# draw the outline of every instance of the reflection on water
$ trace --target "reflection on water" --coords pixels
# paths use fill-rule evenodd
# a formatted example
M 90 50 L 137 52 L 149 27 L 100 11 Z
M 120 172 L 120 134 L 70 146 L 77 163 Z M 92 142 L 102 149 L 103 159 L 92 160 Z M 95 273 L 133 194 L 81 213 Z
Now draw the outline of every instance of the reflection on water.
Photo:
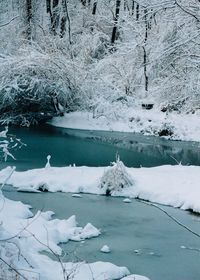
M 43 167 L 46 162 L 46 158 L 49 153 L 52 157 L 51 162 L 53 166 L 65 166 L 71 164 L 93 166 L 104 166 L 108 165 L 115 160 L 117 152 L 121 159 L 127 166 L 138 167 L 142 166 L 147 167 L 156 166 L 166 164 L 176 164 L 180 162 L 185 165 L 200 165 L 200 151 L 199 144 L 194 142 L 190 142 L 170 141 L 156 137 L 146 136 L 130 133 L 104 132 L 98 132 L 57 128 L 46 125 L 34 128 L 14 128 L 10 131 L 25 142 L 27 146 L 15 152 L 16 162 L 9 158 L 8 164 L 0 163 L 0 168 L 10 165 L 16 165 L 18 170 L 26 170 L 26 169 Z
M 68 129 L 64 130 L 61 127 L 56 129 L 61 132 L 66 134 L 84 138 L 92 139 L 100 141 L 113 145 L 120 148 L 127 149 L 131 152 L 135 153 L 136 157 L 139 155 L 142 166 L 155 166 L 163 164 L 176 164 L 181 162 L 184 165 L 200 165 L 200 146 L 198 142 L 172 141 L 163 138 L 151 136 L 145 136 L 140 134 L 130 133 L 113 132 L 97 131 L 89 131 Z M 152 163 L 144 160 L 146 156 L 153 159 Z M 132 166 L 138 167 L 137 164 Z

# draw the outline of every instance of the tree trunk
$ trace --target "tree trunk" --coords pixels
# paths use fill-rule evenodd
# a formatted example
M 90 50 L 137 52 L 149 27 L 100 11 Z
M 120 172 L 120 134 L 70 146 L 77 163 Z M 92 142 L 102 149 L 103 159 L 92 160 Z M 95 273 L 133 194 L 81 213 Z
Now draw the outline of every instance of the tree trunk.
M 126 11 L 128 9 L 127 0 L 124 0 L 124 11 Z
M 50 13 L 51 15 L 51 0 L 46 0 L 46 9 L 47 13 Z
M 97 0 L 93 3 L 92 15 L 95 15 L 96 14 L 97 6 Z
M 68 31 L 69 41 L 70 45 L 72 43 L 71 40 L 71 23 L 68 10 L 67 2 L 66 0 L 62 0 L 62 2 L 63 14 L 64 14 L 61 20 L 60 33 L 60 37 L 63 38 L 66 32 L 66 24 L 68 20 Z
M 59 0 L 53 0 L 53 4 L 52 7 L 53 11 L 51 21 L 51 25 L 53 34 L 56 35 L 57 33 L 57 29 L 59 25 L 59 12 L 58 10 Z
M 62 3 L 63 15 L 61 19 L 60 30 L 60 37 L 63 38 L 66 32 L 66 28 L 67 16 L 67 5 L 66 0 L 62 0 Z
M 132 0 L 132 3 L 131 14 L 134 15 L 135 7 L 135 2 L 136 1 Z
M 144 55 L 143 55 L 144 71 L 145 87 L 146 94 L 148 92 L 148 88 L 149 82 L 147 74 L 147 56 L 146 47 L 148 36 L 148 23 L 147 16 L 148 10 L 146 9 L 144 9 L 144 13 L 145 29 L 145 33 L 144 44 L 143 49 Z
M 149 83 L 147 73 L 147 55 L 145 46 L 143 46 L 143 53 L 144 51 L 143 59 L 144 73 L 145 87 L 146 94 L 148 91 L 148 85 Z
M 32 37 L 32 0 L 26 0 L 26 15 L 27 23 L 26 32 L 26 36 L 28 41 L 31 41 Z
M 145 28 L 145 41 L 144 39 L 145 44 L 146 44 L 148 36 L 148 18 L 147 20 L 148 10 L 146 9 L 144 9 L 144 14 Z
M 139 4 L 137 2 L 136 7 L 136 19 L 138 22 L 139 18 Z
M 114 20 L 114 25 L 112 33 L 111 42 L 113 44 L 114 44 L 117 36 L 116 37 L 117 31 L 117 27 L 119 16 L 120 8 L 121 0 L 116 0 L 116 8 Z

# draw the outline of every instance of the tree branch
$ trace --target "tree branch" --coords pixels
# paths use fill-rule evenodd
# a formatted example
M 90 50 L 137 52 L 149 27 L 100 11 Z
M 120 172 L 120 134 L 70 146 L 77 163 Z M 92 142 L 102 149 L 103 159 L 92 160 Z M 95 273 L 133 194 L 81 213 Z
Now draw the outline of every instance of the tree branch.
M 193 17 L 198 21 L 196 22 L 200 22 L 200 19 L 195 15 L 189 11 L 184 8 L 184 7 L 179 4 L 177 0 L 175 0 L 175 4 L 183 11 Z
M 16 272 L 16 274 L 20 276 L 22 279 L 27 280 L 29 279 L 27 278 L 16 269 L 13 267 L 7 262 L 2 258 L 0 256 L 0 260 L 4 263 L 12 270 L 15 272 Z
M 17 16 L 13 18 L 8 22 L 4 24 L 0 25 L 0 28 L 4 27 L 8 25 L 17 18 L 20 16 Z

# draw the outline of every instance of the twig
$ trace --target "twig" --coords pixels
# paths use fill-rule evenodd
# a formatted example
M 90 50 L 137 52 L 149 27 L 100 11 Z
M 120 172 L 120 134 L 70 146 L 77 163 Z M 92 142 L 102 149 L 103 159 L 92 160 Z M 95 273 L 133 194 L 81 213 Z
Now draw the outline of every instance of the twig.
M 182 227 L 197 237 L 200 238 L 200 234 L 199 234 L 188 227 L 182 223 L 174 217 L 171 215 L 165 210 L 157 205 L 153 203 L 149 202 L 139 199 L 140 202 L 150 206 L 152 206 L 158 209 L 168 216 L 171 219 L 180 226 Z
M 16 167 L 13 167 L 10 173 L 4 181 L 0 188 L 0 190 L 2 190 L 4 186 L 5 186 L 12 175 L 16 169 Z
M 179 4 L 177 0 L 175 0 L 175 4 L 183 11 L 193 17 L 198 21 L 196 22 L 200 22 L 200 19 L 195 15 L 189 11 L 184 8 L 184 7 Z
M 8 25 L 14 20 L 20 16 L 17 16 L 13 18 L 8 22 L 4 24 L 0 25 L 0 29 L 1 28 L 5 26 Z
M 62 261 L 59 255 L 52 250 L 49 246 L 38 239 L 35 235 L 36 234 L 34 234 L 27 229 L 24 230 L 26 231 L 40 244 L 44 246 L 49 250 L 50 250 L 50 251 L 58 260 L 61 266 L 61 267 L 63 274 L 64 280 L 68 278 L 65 277 L 65 274 L 66 270 Z
M 27 278 L 16 269 L 10 265 L 10 264 L 0 257 L 0 260 L 4 263 L 12 270 L 16 272 L 17 274 L 18 275 L 24 279 L 24 280 L 28 280 L 28 278 Z
M 34 269 L 34 268 L 29 262 L 25 256 L 21 253 L 21 250 L 18 244 L 17 244 L 13 241 L 4 241 L 9 244 L 15 245 L 18 250 L 19 253 L 17 254 L 22 257 L 29 266 L 30 268 Z

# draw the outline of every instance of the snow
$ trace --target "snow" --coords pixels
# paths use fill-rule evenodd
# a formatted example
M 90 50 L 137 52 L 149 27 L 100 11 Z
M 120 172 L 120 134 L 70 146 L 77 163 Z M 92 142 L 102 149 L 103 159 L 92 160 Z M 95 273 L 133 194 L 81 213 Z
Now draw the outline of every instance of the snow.
M 100 234 L 100 230 L 96 229 L 91 223 L 88 223 L 83 229 L 83 230 L 80 236 L 83 239 L 90 238 L 99 236 Z
M 79 111 L 66 114 L 64 117 L 56 117 L 49 121 L 49 124 L 59 127 L 75 129 L 93 130 L 112 131 L 129 132 L 142 133 L 148 135 L 154 135 L 158 136 L 160 131 L 166 128 L 174 132 L 172 136 L 165 136 L 168 138 L 175 140 L 196 141 L 200 141 L 200 124 L 199 120 L 200 116 L 198 112 L 196 114 L 192 114 L 164 113 L 157 109 L 148 110 L 144 110 L 137 108 L 127 108 L 119 110 L 117 118 L 113 118 L 106 116 L 94 117 L 92 113 Z M 112 110 L 117 110 L 116 108 Z
M 146 277 L 134 274 L 127 276 L 121 279 L 122 280 L 150 280 Z
M 126 198 L 122 201 L 125 203 L 131 203 L 133 201 L 131 199 L 127 198 Z
M 23 192 L 36 193 L 40 193 L 41 191 L 31 188 L 27 187 L 28 188 L 18 188 L 17 191 L 19 192 Z
M 112 196 L 119 196 L 131 198 L 137 197 L 146 200 L 153 202 L 180 208 L 185 210 L 189 209 L 200 213 L 199 187 L 200 177 L 200 166 L 187 166 L 177 165 L 175 166 L 167 165 L 149 168 L 125 168 L 134 181 L 134 185 L 127 188 L 112 192 Z M 60 191 L 64 192 L 79 193 L 105 194 L 105 190 L 99 187 L 102 176 L 109 167 L 88 167 L 84 166 L 80 167 L 56 167 L 36 169 L 20 172 L 15 171 L 9 181 L 10 184 L 17 188 L 24 189 L 36 190 L 43 185 L 47 186 L 49 191 L 54 192 Z M 0 171 L 0 183 L 3 183 L 5 179 L 11 171 L 11 166 Z
M 100 250 L 101 252 L 106 253 L 110 253 L 111 251 L 108 245 L 104 245 Z
M 93 263 L 88 264 L 84 262 L 73 264 L 75 263 L 67 263 L 65 266 L 65 270 L 69 273 L 71 277 L 68 279 L 79 280 L 92 280 L 96 279 L 101 280 L 110 279 L 108 280 L 120 279 L 125 275 L 129 274 L 129 272 L 126 268 L 122 267 L 118 267 L 110 263 L 106 262 L 99 262 L 101 261 Z M 52 275 L 52 271 L 48 269 L 52 263 L 49 259 L 44 259 L 43 265 L 43 269 L 42 274 L 46 276 L 45 280 L 57 280 L 62 279 L 63 276 L 58 273 L 60 270 L 60 265 L 58 262 L 54 262 L 54 267 L 53 268 L 55 272 Z M 40 262 L 40 258 L 36 260 L 36 264 Z
M 83 197 L 79 194 L 73 194 L 72 197 L 76 198 L 80 198 Z
M 116 265 L 106 262 L 102 262 L 88 263 L 84 262 L 76 263 L 63 263 L 59 262 L 62 251 L 58 244 L 61 242 L 66 242 L 70 240 L 79 241 L 98 236 L 101 232 L 89 223 L 84 227 L 77 226 L 76 216 L 72 216 L 65 220 L 54 219 L 51 217 L 55 214 L 51 211 L 44 212 L 38 211 L 34 217 L 30 210 L 30 206 L 6 199 L 1 193 L 0 198 L 1 207 L 0 216 L 1 225 L 0 229 L 1 245 L 1 257 L 18 270 L 23 272 L 23 274 L 27 279 L 31 279 L 52 280 L 63 280 L 63 271 L 65 274 L 65 278 L 70 275 L 70 279 L 80 280 L 81 279 L 86 280 L 101 279 L 99 280 L 110 279 L 120 279 L 126 275 L 130 274 L 127 268 L 123 267 L 117 267 Z M 11 272 L 1 267 L 1 275 L 2 279 L 8 279 Z M 52 252 L 57 261 L 53 261 L 47 256 L 39 253 L 42 251 Z

